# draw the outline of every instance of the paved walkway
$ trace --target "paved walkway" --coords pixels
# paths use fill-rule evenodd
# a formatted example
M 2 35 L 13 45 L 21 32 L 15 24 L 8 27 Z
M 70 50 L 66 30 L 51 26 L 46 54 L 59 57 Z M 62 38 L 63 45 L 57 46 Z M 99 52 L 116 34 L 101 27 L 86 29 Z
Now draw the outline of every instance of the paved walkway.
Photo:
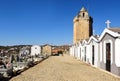
M 73 57 L 67 56 L 69 55 L 66 55 L 62 56 L 52 56 L 47 59 L 39 64 L 29 69 L 17 76 L 11 79 L 10 81 L 120 81 L 120 78 L 115 77 L 107 73 L 95 68 L 90 66 L 90 65 L 87 64 L 72 58 Z

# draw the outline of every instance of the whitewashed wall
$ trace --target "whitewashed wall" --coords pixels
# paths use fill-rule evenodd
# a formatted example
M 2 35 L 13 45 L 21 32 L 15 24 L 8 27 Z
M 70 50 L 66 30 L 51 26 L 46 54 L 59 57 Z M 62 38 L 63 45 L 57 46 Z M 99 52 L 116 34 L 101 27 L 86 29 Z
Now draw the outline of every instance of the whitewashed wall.
M 75 51 L 75 47 L 73 45 L 72 47 L 72 55 L 74 58 Z
M 100 51 L 99 44 L 99 43 L 93 40 L 94 41 L 91 41 L 89 45 L 88 44 L 89 48 L 88 52 L 89 50 L 89 56 L 88 54 L 89 60 L 89 62 L 92 66 L 92 56 L 93 54 L 92 47 L 94 44 L 94 66 L 98 67 L 100 64 L 99 65 L 100 61 L 100 56 L 99 49 Z
M 88 44 L 84 45 L 86 46 L 86 63 L 89 63 L 90 53 L 89 45 Z
M 82 48 L 81 43 L 79 43 L 78 48 L 78 57 L 77 55 L 78 59 L 82 60 L 81 59 L 81 46 Z
M 120 37 L 119 39 L 120 35 L 120 34 L 112 31 L 106 28 L 101 35 L 98 40 L 98 41 L 93 40 L 91 43 L 89 40 L 89 44 L 86 40 L 82 41 L 84 43 L 77 45 L 79 46 L 74 45 L 72 46 L 71 51 L 71 55 L 77 58 L 82 60 L 83 62 L 84 60 L 87 64 L 88 63 L 92 64 L 92 45 L 94 45 L 94 65 L 95 67 L 99 67 L 105 70 L 106 70 L 106 43 L 110 43 L 111 47 L 110 46 L 111 54 L 111 65 L 110 63 L 111 67 L 110 65 L 111 69 L 111 72 L 120 76 Z M 86 61 L 85 61 L 85 54 L 86 52 Z M 86 51 L 85 52 L 85 47 L 86 47 Z
M 41 54 L 41 47 L 38 45 L 33 45 L 31 48 L 31 54 L 32 56 Z
M 73 52 L 72 47 L 72 45 L 69 49 L 70 56 L 72 56 L 72 50 Z
M 120 67 L 120 39 L 118 37 L 115 42 L 115 63 L 117 67 Z

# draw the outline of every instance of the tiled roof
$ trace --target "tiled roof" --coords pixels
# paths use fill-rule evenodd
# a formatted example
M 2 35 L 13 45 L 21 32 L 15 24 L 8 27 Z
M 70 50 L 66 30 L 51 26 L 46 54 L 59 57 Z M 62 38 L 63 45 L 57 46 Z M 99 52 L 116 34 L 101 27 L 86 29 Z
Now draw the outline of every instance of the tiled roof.
M 120 28 L 107 28 L 110 30 L 114 32 L 116 32 L 120 33 Z

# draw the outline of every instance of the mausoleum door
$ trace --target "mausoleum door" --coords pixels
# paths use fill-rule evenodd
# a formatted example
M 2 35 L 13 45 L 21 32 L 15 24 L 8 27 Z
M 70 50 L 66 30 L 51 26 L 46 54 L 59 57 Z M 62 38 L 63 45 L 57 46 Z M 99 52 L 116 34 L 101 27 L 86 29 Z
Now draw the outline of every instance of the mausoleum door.
M 92 63 L 94 66 L 94 44 L 92 47 Z
M 110 51 L 111 47 L 110 49 L 111 45 L 110 43 L 106 43 L 106 69 L 107 71 L 111 71 L 111 49 Z

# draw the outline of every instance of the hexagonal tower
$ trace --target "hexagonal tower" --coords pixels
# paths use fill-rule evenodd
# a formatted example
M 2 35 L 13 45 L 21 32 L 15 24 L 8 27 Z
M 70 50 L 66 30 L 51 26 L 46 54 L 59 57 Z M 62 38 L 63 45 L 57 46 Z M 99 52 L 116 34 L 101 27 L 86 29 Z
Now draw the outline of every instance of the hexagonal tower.
M 73 21 L 74 25 L 74 32 L 73 30 L 74 34 L 73 41 L 74 44 L 85 39 L 87 39 L 93 34 L 92 30 L 93 32 L 92 26 L 93 20 L 91 16 L 90 17 L 87 11 L 83 6 L 79 13 L 74 19 Z

